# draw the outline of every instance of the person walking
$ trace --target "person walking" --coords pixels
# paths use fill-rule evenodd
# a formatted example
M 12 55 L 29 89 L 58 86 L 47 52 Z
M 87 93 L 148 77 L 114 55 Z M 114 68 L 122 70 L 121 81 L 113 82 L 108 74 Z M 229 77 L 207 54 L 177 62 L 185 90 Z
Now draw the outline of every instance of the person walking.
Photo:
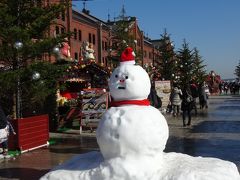
M 8 155 L 8 137 L 10 132 L 12 132 L 15 136 L 16 134 L 11 124 L 8 119 L 8 118 L 5 114 L 1 105 L 0 103 L 0 143 L 2 147 L 3 150 L 2 153 L 4 156 Z
M 182 114 L 183 126 L 185 127 L 186 125 L 189 126 L 191 125 L 191 110 L 193 109 L 193 105 L 194 101 L 192 95 L 191 96 L 191 91 L 189 86 L 187 86 L 183 88 L 182 102 L 181 105 Z M 185 121 L 188 116 L 188 120 L 187 125 Z
M 149 100 L 151 105 L 158 109 L 162 107 L 162 103 L 161 98 L 157 95 L 157 91 L 156 91 L 154 83 L 151 83 L 151 87 L 149 96 L 148 97 Z
M 192 80 L 190 83 L 190 88 L 193 99 L 193 108 L 195 112 L 195 115 L 197 115 L 197 100 L 195 99 L 197 99 L 199 95 L 198 87 Z
M 179 116 L 181 103 L 182 92 L 180 88 L 179 89 L 177 85 L 174 85 L 174 89 L 173 87 L 171 94 L 170 95 L 170 100 L 172 107 L 173 112 L 173 116 L 176 117 L 178 114 Z
M 208 108 L 208 100 L 206 99 L 208 99 L 206 91 L 206 83 L 205 82 L 200 84 L 199 93 L 199 99 L 200 109 L 207 108 Z

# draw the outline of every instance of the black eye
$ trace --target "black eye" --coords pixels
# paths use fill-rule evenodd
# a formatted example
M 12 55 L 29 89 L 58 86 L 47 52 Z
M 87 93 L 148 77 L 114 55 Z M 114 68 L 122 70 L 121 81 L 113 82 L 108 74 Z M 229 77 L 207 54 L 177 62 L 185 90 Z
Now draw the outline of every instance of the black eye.
M 128 76 L 125 76 L 125 79 L 128 79 Z
M 115 78 L 118 78 L 118 75 L 115 75 Z

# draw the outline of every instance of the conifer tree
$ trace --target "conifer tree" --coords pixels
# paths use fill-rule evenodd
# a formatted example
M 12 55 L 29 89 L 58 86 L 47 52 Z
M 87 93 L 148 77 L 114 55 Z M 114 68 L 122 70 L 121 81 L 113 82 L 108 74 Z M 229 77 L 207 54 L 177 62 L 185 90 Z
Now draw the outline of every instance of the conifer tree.
M 135 19 L 136 18 L 132 17 L 129 19 L 127 18 L 121 19 L 115 22 L 114 23 L 112 26 L 112 32 L 113 36 L 111 40 L 112 40 L 112 45 L 111 49 L 115 52 L 115 54 L 119 57 L 115 59 L 119 59 L 120 56 L 124 49 L 128 46 L 133 47 L 136 55 L 136 62 L 138 62 L 139 53 L 135 51 L 137 50 L 135 48 L 136 46 L 135 41 L 133 36 L 131 26 L 132 28 L 134 21 L 135 23 Z M 115 61 L 115 65 L 117 64 Z
M 235 75 L 238 76 L 236 77 L 240 79 L 240 59 L 239 62 L 235 69 Z
M 0 97 L 6 100 L 6 107 L 8 107 L 9 113 L 13 113 L 14 109 L 14 101 L 16 94 L 17 78 L 19 83 L 18 86 L 21 86 L 21 90 L 22 106 L 24 106 L 24 99 L 27 99 L 29 104 L 38 99 L 38 104 L 42 102 L 43 103 L 45 98 L 51 93 L 45 89 L 48 88 L 54 88 L 51 86 L 46 86 L 53 80 L 57 81 L 61 70 L 56 70 L 52 68 L 46 68 L 53 66 L 50 63 L 37 65 L 37 63 L 42 61 L 42 55 L 45 53 L 50 54 L 53 48 L 59 43 L 63 42 L 65 37 L 69 34 L 63 34 L 57 37 L 50 37 L 49 35 L 50 25 L 55 23 L 56 18 L 65 10 L 66 4 L 62 3 L 58 4 L 50 4 L 44 7 L 41 0 L 0 0 L 0 61 L 3 66 L 0 73 L 1 88 Z M 32 76 L 26 77 L 26 73 L 32 69 L 30 65 L 34 64 L 39 67 L 45 67 L 48 71 L 37 69 L 41 73 L 40 77 L 45 78 L 33 83 L 44 83 L 43 89 L 39 89 L 35 94 L 32 95 L 33 89 L 29 89 L 35 86 L 24 86 L 27 84 L 25 80 L 29 78 L 29 82 L 33 82 L 31 79 Z M 22 47 L 16 48 L 16 42 L 22 42 Z M 55 72 L 60 72 L 57 74 L 51 73 L 52 69 Z M 23 91 L 28 88 L 29 93 Z M 13 104 L 13 109 L 9 108 Z M 29 74 L 34 75 L 33 71 Z M 31 94 L 31 96 L 26 97 Z
M 159 69 L 162 79 L 169 80 L 173 80 L 174 78 L 173 73 L 174 75 L 175 69 L 175 60 L 174 55 L 175 57 L 174 48 L 171 41 L 170 36 L 165 29 L 164 33 L 161 35 L 161 39 L 160 40 L 161 44 L 158 49 L 161 54 L 161 61 L 160 66 L 159 66 L 155 68 Z
M 201 55 L 200 57 L 199 52 L 197 48 L 194 48 L 193 53 L 193 63 L 192 72 L 193 74 L 192 79 L 195 83 L 200 84 L 204 82 L 206 80 L 207 74 L 205 69 L 206 65 L 203 64 L 204 60 L 203 62 Z
M 193 54 L 192 50 L 189 49 L 189 46 L 185 39 L 184 40 L 182 46 L 182 48 L 178 50 L 177 56 L 179 60 L 179 68 L 178 72 L 180 77 L 179 81 L 180 85 L 183 88 L 186 84 L 187 86 L 192 79 L 193 73 Z

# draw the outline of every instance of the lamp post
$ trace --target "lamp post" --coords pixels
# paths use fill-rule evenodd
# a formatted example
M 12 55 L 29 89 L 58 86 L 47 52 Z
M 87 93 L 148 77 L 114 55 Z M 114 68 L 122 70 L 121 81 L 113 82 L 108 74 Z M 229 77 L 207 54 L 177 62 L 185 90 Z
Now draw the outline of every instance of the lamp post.
M 137 54 L 137 40 L 135 38 L 133 41 L 134 47 L 134 52 L 136 56 Z M 142 59 L 141 66 L 143 67 L 144 64 Z
M 134 45 L 134 50 L 136 54 L 137 48 L 137 40 L 135 40 L 133 41 Z
M 112 26 L 109 26 L 108 36 L 107 39 L 107 44 L 108 42 L 107 47 L 107 51 L 108 55 L 107 53 L 107 59 L 106 66 L 110 68 L 111 70 L 112 66 L 112 59 L 111 55 L 112 51 Z
M 19 74 L 17 78 L 17 83 L 16 98 L 16 118 L 19 119 L 17 118 L 22 118 L 22 113 L 21 108 L 22 110 L 21 93 L 21 87 Z M 14 47 L 16 48 L 17 52 L 17 58 L 16 67 L 18 71 L 20 68 L 20 63 L 19 50 L 23 47 L 23 43 L 19 41 L 17 41 L 16 43 L 15 41 Z
M 106 65 L 111 68 L 112 68 L 112 62 L 111 55 L 112 49 L 110 48 L 109 47 L 108 52 L 107 58 L 108 56 Z

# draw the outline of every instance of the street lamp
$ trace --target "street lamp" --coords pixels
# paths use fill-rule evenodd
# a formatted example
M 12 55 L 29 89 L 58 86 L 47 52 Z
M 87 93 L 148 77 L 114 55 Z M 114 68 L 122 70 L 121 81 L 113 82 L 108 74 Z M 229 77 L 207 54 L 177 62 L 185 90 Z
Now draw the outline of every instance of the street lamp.
M 40 79 L 40 73 L 35 71 L 34 73 L 33 71 L 32 80 L 36 80 Z
M 18 74 L 17 81 L 17 85 L 16 100 L 16 118 L 22 118 L 21 105 L 22 107 L 21 100 L 21 93 L 20 78 Z M 17 52 L 17 65 L 16 67 L 18 71 L 20 68 L 20 63 L 19 50 L 23 47 L 23 43 L 19 41 L 17 41 L 16 43 L 15 41 L 14 47 L 16 48 Z
M 57 46 L 56 45 L 53 49 L 53 52 L 55 56 L 57 61 L 60 60 L 60 48 Z
M 17 41 L 16 43 L 15 41 L 14 47 L 18 50 L 19 50 L 23 47 L 23 43 L 19 41 Z
M 56 54 L 58 54 L 60 51 L 59 47 L 57 46 L 56 45 L 53 49 L 53 53 Z

